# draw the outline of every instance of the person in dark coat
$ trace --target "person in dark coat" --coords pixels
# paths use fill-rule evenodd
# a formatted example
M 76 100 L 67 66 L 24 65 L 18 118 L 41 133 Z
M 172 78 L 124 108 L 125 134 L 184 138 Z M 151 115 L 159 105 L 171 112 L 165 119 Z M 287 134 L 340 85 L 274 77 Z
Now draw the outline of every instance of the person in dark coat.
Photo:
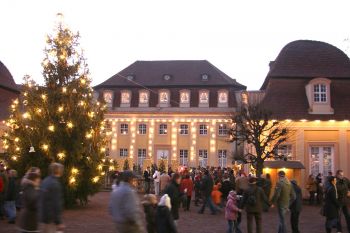
M 205 210 L 205 207 L 208 205 L 211 211 L 211 215 L 215 215 L 217 210 L 212 200 L 211 195 L 213 188 L 214 183 L 212 178 L 208 170 L 205 170 L 204 175 L 204 176 L 202 179 L 201 189 L 202 197 L 204 198 L 202 207 L 201 208 L 198 213 L 203 214 Z
M 230 179 L 228 174 L 226 172 L 223 177 L 222 184 L 222 185 L 220 189 L 221 193 L 222 191 L 222 196 L 223 200 L 226 200 L 229 194 L 229 192 L 233 190 L 233 184 Z
M 163 194 L 167 194 L 170 198 L 171 202 L 171 211 L 173 218 L 175 222 L 179 219 L 179 209 L 181 200 L 180 187 L 181 178 L 179 174 L 178 173 L 174 173 L 171 181 L 165 189 Z
M 257 183 L 257 179 L 253 177 L 249 179 L 249 185 L 248 189 L 244 192 L 243 196 L 242 205 L 245 209 L 247 214 L 247 225 L 248 233 L 253 233 L 253 218 L 255 218 L 256 228 L 256 233 L 262 233 L 262 215 L 263 207 L 264 203 L 268 204 L 269 203 L 267 198 L 262 188 L 258 187 L 256 183 Z
M 151 176 L 150 171 L 150 167 L 146 167 L 148 168 L 144 171 L 143 175 L 144 179 L 144 183 L 145 193 L 148 194 L 150 193 Z
M 177 230 L 176 225 L 170 210 L 172 209 L 171 202 L 169 196 L 165 193 L 161 198 L 157 208 L 156 217 L 156 225 L 157 233 L 177 233 Z
M 41 208 L 40 215 L 41 213 L 40 220 L 44 224 L 43 229 L 43 233 L 49 233 L 57 231 L 62 231 L 64 228 L 61 217 L 62 213 L 63 201 L 62 188 L 60 183 L 58 179 L 63 175 L 63 165 L 56 163 L 52 163 L 49 168 L 50 172 L 50 175 L 44 179 L 41 185 L 41 189 L 40 208 Z
M 336 173 L 336 177 L 337 181 L 336 186 L 338 195 L 338 199 L 340 206 L 340 214 L 343 213 L 345 219 L 347 224 L 347 229 L 349 233 L 350 231 L 350 215 L 348 206 L 349 202 L 348 194 L 350 190 L 350 182 L 344 175 L 342 170 L 338 170 Z M 338 232 L 342 232 L 342 229 L 341 218 L 340 216 L 337 228 Z
M 146 194 L 145 197 L 145 199 L 143 203 L 144 211 L 146 219 L 146 223 L 147 233 L 155 233 L 156 231 L 156 219 L 157 201 L 157 197 L 153 194 Z
M 16 202 L 19 190 L 17 183 L 17 171 L 13 170 L 10 170 L 9 173 L 7 191 L 6 189 L 5 204 L 5 208 L 6 214 L 8 218 L 8 223 L 13 224 L 15 223 L 16 217 Z
M 331 233 L 332 229 L 338 226 L 339 218 L 339 211 L 340 205 L 338 201 L 338 193 L 336 185 L 337 179 L 336 181 L 336 177 L 332 176 L 333 177 L 329 177 L 329 183 L 331 184 L 328 188 L 326 192 L 325 199 L 324 207 L 324 211 L 326 219 L 325 227 L 327 233 Z
M 292 232 L 295 233 L 300 233 L 299 228 L 299 219 L 300 213 L 302 209 L 302 192 L 300 187 L 298 186 L 296 181 L 295 180 L 291 180 L 291 183 L 293 188 L 296 195 L 296 196 L 295 200 L 291 203 L 290 207 L 291 217 L 291 224 Z
M 39 232 L 38 225 L 38 204 L 39 198 L 40 174 L 32 172 L 25 175 L 27 176 L 22 180 L 22 197 L 21 195 L 22 201 L 22 208 L 19 215 L 19 222 L 18 227 L 22 233 L 33 232 Z

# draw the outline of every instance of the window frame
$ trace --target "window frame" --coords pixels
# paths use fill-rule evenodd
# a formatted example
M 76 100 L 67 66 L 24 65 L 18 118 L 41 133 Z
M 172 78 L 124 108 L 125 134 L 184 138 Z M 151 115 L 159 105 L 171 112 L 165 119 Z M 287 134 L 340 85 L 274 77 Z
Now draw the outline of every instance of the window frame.
M 319 83 L 321 82 L 313 84 L 313 102 L 319 104 L 323 104 L 328 102 L 328 91 L 327 84 L 325 83 Z M 324 90 L 321 89 L 324 87 Z M 315 89 L 318 88 L 318 90 Z M 317 98 L 318 100 L 315 99 Z M 323 99 L 324 97 L 324 101 Z
M 120 134 L 123 135 L 127 135 L 129 132 L 129 124 L 125 123 L 121 123 L 120 126 Z
M 198 128 L 199 128 L 199 135 L 204 136 L 208 135 L 208 125 L 206 124 L 200 124 Z M 202 128 L 202 126 L 205 126 L 205 128 Z
M 225 149 L 219 149 L 217 154 L 218 158 L 218 163 L 219 167 L 224 168 L 222 167 L 227 167 L 227 150 Z M 226 153 L 223 153 L 224 152 Z
M 127 158 L 129 154 L 128 153 L 128 149 L 126 148 L 120 148 L 119 152 L 119 156 L 123 158 Z M 125 154 L 126 152 L 126 156 Z
M 142 169 L 144 161 L 147 157 L 147 149 L 143 148 L 138 148 L 137 155 L 137 164 L 139 167 L 140 165 Z
M 161 135 L 167 135 L 168 131 L 168 125 L 163 123 L 161 124 L 159 124 L 158 134 Z
M 217 102 L 219 107 L 224 107 L 228 106 L 229 98 L 229 92 L 226 90 L 219 90 L 218 93 L 218 97 Z M 221 94 L 225 94 L 226 96 L 226 100 L 225 102 L 221 102 L 220 100 L 220 96 Z
M 187 124 L 180 124 L 179 129 L 180 129 L 179 132 L 180 135 L 185 135 L 183 136 L 188 135 L 189 135 L 189 125 Z M 186 126 L 184 130 L 182 127 L 182 126 Z
M 180 149 L 179 152 L 179 165 L 184 166 L 188 166 L 188 150 L 186 149 Z
M 145 107 L 149 106 L 150 96 L 150 95 L 149 91 L 145 90 L 140 90 L 139 93 L 139 101 L 138 99 L 139 103 L 140 108 L 141 107 Z M 141 95 L 144 94 L 147 96 L 147 100 L 146 102 L 142 102 L 141 99 Z
M 143 123 L 139 123 L 141 124 L 138 124 L 138 134 L 141 135 L 146 135 L 147 133 L 147 124 Z
M 169 90 L 161 89 L 160 91 L 159 89 L 158 96 L 158 102 L 160 107 L 168 107 L 170 103 L 170 92 Z M 167 101 L 166 102 L 162 101 L 161 102 L 162 94 L 162 93 L 166 93 L 167 97 Z
M 198 95 L 199 101 L 199 105 L 202 106 L 200 105 L 205 106 L 209 106 L 210 98 L 210 94 L 209 90 L 200 90 L 198 94 L 199 96 Z M 206 101 L 202 101 L 201 97 L 203 96 L 201 95 L 206 93 L 207 95 L 207 99 Z
M 206 149 L 199 149 L 198 152 L 198 163 L 199 163 L 198 165 L 202 167 L 207 167 L 208 165 L 208 150 Z M 201 162 L 202 164 L 205 160 L 205 166 L 201 166 Z M 206 155 L 206 157 L 203 156 Z
M 277 149 L 277 152 L 276 152 L 278 156 L 282 155 L 283 153 L 279 151 L 285 150 L 281 147 L 286 147 L 287 149 L 286 148 L 287 153 L 286 154 L 286 158 L 291 161 L 295 160 L 295 157 L 293 149 L 293 145 L 289 143 L 284 143 L 286 144 L 280 144 Z M 288 156 L 288 151 L 290 152 L 291 156 Z M 289 147 L 291 148 L 288 148 Z
M 229 130 L 227 126 L 227 124 L 220 123 L 218 127 L 218 136 L 225 137 L 223 136 L 228 136 L 228 130 Z M 224 128 L 224 129 L 222 128 L 223 126 Z

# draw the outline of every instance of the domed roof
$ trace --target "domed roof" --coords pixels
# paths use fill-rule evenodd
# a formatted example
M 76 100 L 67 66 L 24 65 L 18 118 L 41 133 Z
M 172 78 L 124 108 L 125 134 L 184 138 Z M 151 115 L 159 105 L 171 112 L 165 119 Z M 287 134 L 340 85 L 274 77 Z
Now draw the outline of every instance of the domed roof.
M 268 77 L 309 77 L 313 78 L 317 77 L 338 78 L 350 78 L 350 61 L 348 56 L 343 51 L 332 45 L 324 42 L 307 40 L 297 40 L 286 45 L 281 51 L 274 62 L 271 62 Z
M 17 86 L 11 74 L 4 64 L 0 61 L 0 87 L 2 87 L 6 89 L 8 89 L 12 91 L 18 92 Z

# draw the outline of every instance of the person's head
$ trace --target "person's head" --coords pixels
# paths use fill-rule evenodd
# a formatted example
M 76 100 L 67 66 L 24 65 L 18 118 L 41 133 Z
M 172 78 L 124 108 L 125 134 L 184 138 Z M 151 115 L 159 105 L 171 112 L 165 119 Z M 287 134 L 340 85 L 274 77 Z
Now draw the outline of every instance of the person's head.
M 35 187 L 39 187 L 40 185 L 40 176 L 39 174 L 34 172 L 31 172 L 27 174 L 27 179 L 33 182 L 33 183 Z
M 121 176 L 121 181 L 125 182 L 126 183 L 133 184 L 134 180 L 136 177 L 132 171 L 127 170 L 123 172 Z
M 169 194 L 164 194 L 161 198 L 158 204 L 158 206 L 165 206 L 169 208 L 170 211 L 171 208 L 171 200 L 169 196 L 167 195 Z
M 229 194 L 228 198 L 230 198 L 230 197 L 234 199 L 235 201 L 237 198 L 237 193 L 236 192 L 232 190 L 232 191 L 229 192 Z
M 281 179 L 285 178 L 285 174 L 286 175 L 284 171 L 282 170 L 278 172 L 278 176 L 280 180 Z
M 342 179 L 344 176 L 343 170 L 339 170 L 336 172 L 336 176 L 338 179 Z
M 41 173 L 41 172 L 39 168 L 37 167 L 31 167 L 31 169 L 30 167 L 26 173 L 27 174 L 31 173 L 35 173 L 39 174 L 40 177 Z
M 9 177 L 11 177 L 16 178 L 17 176 L 17 171 L 12 169 L 9 171 Z
M 271 175 L 268 173 L 267 173 L 265 178 L 267 179 L 271 179 Z
M 50 175 L 57 177 L 61 177 L 63 174 L 63 172 L 64 168 L 62 164 L 58 163 L 51 163 L 49 167 Z
M 156 205 L 157 203 L 157 197 L 153 194 L 147 194 L 144 196 L 145 202 L 152 204 L 150 205 Z
M 181 180 L 181 177 L 179 173 L 174 173 L 172 177 L 172 179 L 175 183 L 180 184 Z
M 294 185 L 297 185 L 297 181 L 293 179 L 294 180 L 289 181 Z
M 335 176 L 332 176 L 328 177 L 328 182 L 333 185 L 337 185 L 336 184 L 337 181 Z

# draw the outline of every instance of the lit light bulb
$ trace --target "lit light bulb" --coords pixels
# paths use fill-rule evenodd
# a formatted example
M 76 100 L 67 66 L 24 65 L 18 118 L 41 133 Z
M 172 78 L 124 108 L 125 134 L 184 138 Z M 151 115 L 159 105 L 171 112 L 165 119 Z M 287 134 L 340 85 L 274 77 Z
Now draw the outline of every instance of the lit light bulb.
M 39 108 L 37 110 L 36 108 L 36 113 L 39 114 L 43 111 Z
M 15 155 L 11 157 L 13 159 L 11 160 L 17 161 L 17 155 L 16 157 Z
M 48 150 L 49 146 L 47 144 L 43 144 L 42 147 L 43 150 L 46 151 Z
M 114 170 L 114 166 L 110 166 L 109 169 L 109 171 L 113 171 Z
M 60 160 L 64 159 L 65 155 L 63 152 L 58 153 L 57 155 Z
M 103 166 L 104 165 L 99 164 L 101 165 L 98 165 L 97 169 L 98 167 L 98 170 L 102 170 Z
M 95 183 L 97 183 L 99 180 L 99 176 L 94 176 L 96 177 L 92 178 L 92 182 Z
M 15 142 L 19 142 L 20 140 L 17 136 L 14 140 Z
M 65 107 L 62 106 L 58 107 L 58 112 L 63 112 L 64 108 Z
M 62 60 L 66 59 L 65 58 L 65 55 L 62 54 L 62 56 L 61 54 L 59 58 Z
M 80 80 L 81 84 L 86 84 L 86 80 L 83 78 Z
M 55 129 L 54 125 L 50 125 L 48 128 L 49 131 L 54 132 L 55 130 Z
M 44 94 L 42 94 L 41 97 L 44 101 L 45 100 L 47 99 L 47 96 Z
M 30 117 L 30 114 L 27 112 L 26 112 L 21 116 L 25 119 L 26 119 Z
M 69 181 L 70 184 L 74 184 L 76 181 L 75 177 L 71 177 Z
M 67 92 L 67 88 L 65 87 L 63 87 L 62 90 L 63 93 L 66 93 Z
M 74 126 L 72 122 L 68 122 L 67 125 L 68 128 L 73 128 L 73 126 Z
M 78 169 L 73 167 L 71 170 L 71 172 L 73 175 L 78 174 L 79 170 L 78 172 Z

